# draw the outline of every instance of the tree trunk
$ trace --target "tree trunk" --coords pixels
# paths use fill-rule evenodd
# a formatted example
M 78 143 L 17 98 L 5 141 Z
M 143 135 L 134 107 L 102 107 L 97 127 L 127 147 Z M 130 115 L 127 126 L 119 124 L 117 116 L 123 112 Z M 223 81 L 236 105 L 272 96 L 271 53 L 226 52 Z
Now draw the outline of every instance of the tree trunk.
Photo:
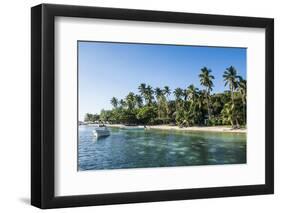
M 209 89 L 207 89 L 207 94 L 206 95 L 207 101 L 208 115 L 208 120 L 210 120 L 211 116 L 210 110 L 209 97 Z
M 235 128 L 233 120 L 233 118 L 231 118 L 231 124 L 233 130 Z
M 244 120 L 244 124 L 246 127 L 247 123 L 246 118 L 247 120 L 246 115 L 246 104 L 244 100 L 243 103 L 243 110 Z
M 208 117 L 210 121 L 211 115 L 210 111 L 209 98 L 207 98 L 207 99 L 207 103 L 208 113 Z
M 239 130 L 240 126 L 240 125 L 236 116 L 236 126 Z
M 233 105 L 234 105 L 234 93 L 232 85 L 230 89 L 231 89 L 231 97 Z
M 235 108 L 234 95 L 233 86 L 231 86 L 230 90 L 231 88 L 231 96 L 233 107 L 233 116 L 232 116 L 235 121 L 237 129 L 238 128 L 240 128 L 239 122 L 238 121 L 236 113 L 235 115 L 236 111 L 235 110 L 236 106 Z M 234 122 L 233 123 L 234 125 Z

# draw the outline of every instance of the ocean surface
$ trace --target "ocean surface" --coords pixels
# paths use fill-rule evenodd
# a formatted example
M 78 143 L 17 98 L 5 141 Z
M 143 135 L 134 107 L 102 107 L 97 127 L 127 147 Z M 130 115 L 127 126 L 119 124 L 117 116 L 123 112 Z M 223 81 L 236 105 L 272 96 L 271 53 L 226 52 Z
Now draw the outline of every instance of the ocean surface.
M 246 134 L 240 133 L 187 132 L 172 130 L 128 130 L 117 128 L 109 128 L 111 133 L 110 136 L 97 139 L 93 136 L 94 127 L 86 126 L 79 126 L 78 157 L 78 171 L 91 170 L 118 169 L 133 168 L 167 167 L 178 166 L 212 165 L 229 164 L 246 164 Z

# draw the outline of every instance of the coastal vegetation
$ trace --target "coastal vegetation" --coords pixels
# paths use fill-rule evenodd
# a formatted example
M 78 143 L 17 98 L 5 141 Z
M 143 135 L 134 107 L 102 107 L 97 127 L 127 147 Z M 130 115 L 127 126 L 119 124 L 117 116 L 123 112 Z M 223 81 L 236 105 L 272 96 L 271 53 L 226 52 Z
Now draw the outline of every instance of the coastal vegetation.
M 237 74 L 235 67 L 231 66 L 224 71 L 223 76 L 226 90 L 221 92 L 214 93 L 213 91 L 215 78 L 212 74 L 211 68 L 203 67 L 198 76 L 202 89 L 197 88 L 194 84 L 189 85 L 185 88 L 176 88 L 172 91 L 169 86 L 159 87 L 154 88 L 142 82 L 138 88 L 138 95 L 130 91 L 127 96 L 120 99 L 116 97 L 112 97 L 110 101 L 112 108 L 111 110 L 101 110 L 100 114 L 94 114 L 86 113 L 84 121 L 90 122 L 107 122 L 115 124 L 124 124 L 131 125 L 135 124 L 150 125 L 157 125 L 162 124 L 177 125 L 181 127 L 200 126 L 207 126 L 230 125 L 234 128 L 239 128 L 246 125 L 246 116 L 247 94 L 246 89 L 247 85 L 247 81 Z

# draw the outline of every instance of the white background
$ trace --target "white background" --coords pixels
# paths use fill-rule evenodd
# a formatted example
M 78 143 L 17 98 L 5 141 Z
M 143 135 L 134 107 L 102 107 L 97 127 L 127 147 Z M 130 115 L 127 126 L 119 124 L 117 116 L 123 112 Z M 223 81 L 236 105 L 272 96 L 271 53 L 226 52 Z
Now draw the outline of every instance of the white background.
M 265 29 L 248 28 L 190 25 L 123 21 L 101 20 L 60 17 L 56 19 L 55 30 L 56 34 L 55 39 L 55 56 L 56 120 L 55 147 L 55 163 L 56 167 L 55 192 L 56 196 L 140 191 L 192 188 L 260 184 L 265 184 L 264 161 L 264 140 L 259 140 L 265 137 L 265 94 Z M 84 40 L 155 43 L 221 46 L 247 47 L 247 122 L 248 126 L 247 133 L 247 164 L 239 165 L 199 166 L 160 168 L 115 170 L 77 172 L 77 97 L 77 39 Z
M 0 86 L 1 96 L 0 112 L 1 124 L 1 137 L 0 162 L 1 166 L 0 185 L 0 198 L 1 202 L 0 209 L 1 212 L 39 212 L 39 210 L 28 205 L 29 201 L 30 192 L 30 7 L 42 2 L 33 0 L 27 1 L 22 1 L 5 1 L 1 2 L 1 10 L 0 14 L 1 30 L 0 36 L 1 70 Z M 280 94 L 281 86 L 276 83 L 281 81 L 280 69 L 281 65 L 277 59 L 280 58 L 281 48 L 280 44 L 281 30 L 281 21 L 280 6 L 277 1 L 268 0 L 266 1 L 252 1 L 238 0 L 234 1 L 214 0 L 210 1 L 196 0 L 197 1 L 177 0 L 169 1 L 121 0 L 117 1 L 111 0 L 104 1 L 84 0 L 76 1 L 72 0 L 48 1 L 43 2 L 50 3 L 79 4 L 86 5 L 145 9 L 166 10 L 218 14 L 275 17 L 275 56 L 276 60 L 275 65 L 275 80 L 276 84 L 275 88 L 275 108 L 280 110 L 275 110 L 275 128 L 276 132 L 275 139 L 275 166 L 276 170 L 275 195 L 195 200 L 189 201 L 180 201 L 142 204 L 95 207 L 49 210 L 52 212 L 90 212 L 94 211 L 99 212 L 144 212 L 148 211 L 159 212 L 224 212 L 280 212 L 281 202 L 281 170 L 280 165 L 281 159 L 280 144 L 281 134 L 279 129 L 281 128 L 281 116 L 280 112 L 281 104 Z

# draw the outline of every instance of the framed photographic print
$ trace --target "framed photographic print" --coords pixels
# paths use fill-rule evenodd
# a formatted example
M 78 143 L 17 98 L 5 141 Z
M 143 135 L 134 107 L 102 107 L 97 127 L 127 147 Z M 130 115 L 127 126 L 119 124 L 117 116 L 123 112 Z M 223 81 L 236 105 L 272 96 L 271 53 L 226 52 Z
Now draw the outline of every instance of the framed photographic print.
M 274 20 L 269 18 L 261 18 L 137 10 L 43 4 L 31 8 L 31 18 L 32 60 L 31 67 L 32 109 L 31 204 L 41 208 L 51 208 L 143 202 L 265 194 L 273 194 L 274 187 Z

